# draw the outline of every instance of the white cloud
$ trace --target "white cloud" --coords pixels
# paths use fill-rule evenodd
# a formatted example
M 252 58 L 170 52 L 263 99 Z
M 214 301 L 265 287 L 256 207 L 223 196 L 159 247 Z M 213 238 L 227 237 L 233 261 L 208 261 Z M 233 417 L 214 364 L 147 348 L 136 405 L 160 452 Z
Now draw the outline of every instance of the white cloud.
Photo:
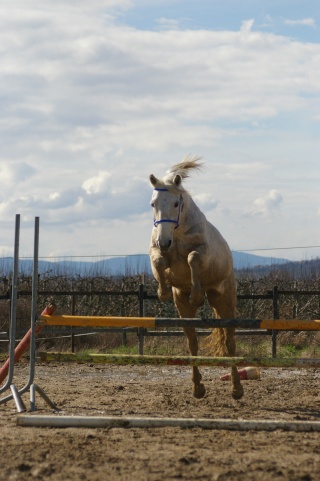
M 110 179 L 111 175 L 109 172 L 105 171 L 100 171 L 97 175 L 90 178 L 83 182 L 82 187 L 88 195 L 97 194 L 102 192 L 105 191 L 108 184 L 108 180 Z
M 45 119 L 52 118 L 62 125 L 95 126 L 106 124 L 125 127 L 133 115 L 150 119 L 173 112 L 178 119 L 192 118 L 198 120 L 232 119 L 236 109 L 238 118 L 245 120 L 274 117 L 280 112 L 302 107 L 297 101 L 299 88 L 308 88 L 308 81 L 317 73 L 311 67 L 308 77 L 296 61 L 296 57 L 304 58 L 303 45 L 291 45 L 280 37 L 252 32 L 253 19 L 243 22 L 240 32 L 178 31 L 159 32 L 141 31 L 123 26 L 92 24 L 92 19 L 83 18 L 80 11 L 77 16 L 78 23 L 67 29 L 67 23 L 61 23 L 58 18 L 43 18 L 43 22 L 48 24 L 51 34 L 45 37 L 45 31 L 38 29 L 35 33 L 23 30 L 18 36 L 22 40 L 14 50 L 15 55 L 6 58 L 5 62 L 14 76 L 13 87 L 22 80 L 27 94 L 23 107 L 26 111 Z M 27 56 L 22 56 L 24 42 L 29 44 Z M 33 95 L 34 82 L 38 83 L 38 95 Z M 125 121 L 120 123 L 113 121 L 120 116 Z
M 0 161 L 0 185 L 2 184 L 5 188 L 10 187 L 16 184 L 19 184 L 24 181 L 32 177 L 35 173 L 35 169 L 31 166 L 24 162 L 13 162 L 9 160 Z
M 287 25 L 294 26 L 299 26 L 299 25 L 311 27 L 315 28 L 316 27 L 316 23 L 314 19 L 312 18 L 304 18 L 306 19 L 302 19 L 294 20 L 287 19 L 283 22 Z
M 179 29 L 181 24 L 181 20 L 173 19 L 162 17 L 158 19 L 157 20 L 157 24 L 158 24 L 160 28 L 164 29 L 173 30 Z
M 266 196 L 258 198 L 254 201 L 254 208 L 253 210 L 254 214 L 263 215 L 269 215 L 276 211 L 281 205 L 283 201 L 283 197 L 281 193 L 275 189 L 272 189 Z
M 57 192 L 53 192 L 49 194 L 49 200 L 55 200 L 60 198 L 60 194 Z
M 241 32 L 246 33 L 250 33 L 254 23 L 254 19 L 250 19 L 242 22 L 241 27 Z
M 205 193 L 201 193 L 193 196 L 193 198 L 195 201 L 203 211 L 209 211 L 215 209 L 216 209 L 219 204 L 219 202 L 217 199 L 216 200 L 212 194 Z

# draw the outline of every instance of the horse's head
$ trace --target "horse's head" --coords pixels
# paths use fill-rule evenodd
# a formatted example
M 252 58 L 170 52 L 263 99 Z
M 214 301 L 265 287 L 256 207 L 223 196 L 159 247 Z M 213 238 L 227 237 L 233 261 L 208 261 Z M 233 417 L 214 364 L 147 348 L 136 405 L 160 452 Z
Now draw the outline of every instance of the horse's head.
M 169 179 L 166 178 L 160 181 L 152 173 L 149 178 L 154 189 L 151 201 L 151 205 L 153 209 L 154 222 L 154 226 L 157 230 L 156 243 L 159 248 L 162 252 L 168 251 L 173 244 L 174 229 L 178 229 L 183 208 L 183 190 L 181 187 L 182 178 L 178 173 Z

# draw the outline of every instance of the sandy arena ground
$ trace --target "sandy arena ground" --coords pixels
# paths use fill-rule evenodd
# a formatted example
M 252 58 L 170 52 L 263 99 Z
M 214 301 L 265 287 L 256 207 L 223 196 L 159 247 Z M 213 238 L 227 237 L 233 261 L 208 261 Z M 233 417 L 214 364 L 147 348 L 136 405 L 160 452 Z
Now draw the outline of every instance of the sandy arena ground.
M 272 432 L 240 432 L 195 429 L 167 428 L 114 428 L 110 429 L 76 428 L 46 428 L 20 427 L 16 425 L 17 415 L 13 400 L 4 405 L 0 405 L 1 451 L 0 480 L 100 481 L 109 480 L 138 481 L 183 480 L 223 481 L 244 480 L 318 481 L 320 477 L 320 433 L 296 433 L 279 430 Z M 261 380 L 244 381 L 245 397 L 240 402 L 233 401 L 230 395 L 230 383 L 219 381 L 219 376 L 228 370 L 220 368 L 203 368 L 202 372 L 207 391 L 205 398 L 199 401 L 192 396 L 190 367 L 88 365 L 82 364 L 38 364 L 36 368 L 36 382 L 61 409 L 61 415 L 120 415 L 162 417 L 184 417 L 289 420 L 320 420 L 320 373 L 315 370 L 261 369 Z M 21 363 L 16 367 L 15 384 L 19 387 L 25 385 L 28 375 L 28 364 Z M 37 414 L 54 414 L 37 394 Z M 29 409 L 28 393 L 22 397 Z

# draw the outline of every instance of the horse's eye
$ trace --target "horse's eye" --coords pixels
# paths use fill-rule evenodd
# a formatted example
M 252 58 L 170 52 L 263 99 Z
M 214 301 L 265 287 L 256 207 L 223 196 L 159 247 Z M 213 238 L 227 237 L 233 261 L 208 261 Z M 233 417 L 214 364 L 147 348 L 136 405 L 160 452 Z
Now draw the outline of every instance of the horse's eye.
M 155 204 L 152 202 L 151 204 L 150 202 L 151 207 L 153 208 Z
M 174 206 L 176 209 L 179 205 L 179 203 L 177 202 L 175 202 Z

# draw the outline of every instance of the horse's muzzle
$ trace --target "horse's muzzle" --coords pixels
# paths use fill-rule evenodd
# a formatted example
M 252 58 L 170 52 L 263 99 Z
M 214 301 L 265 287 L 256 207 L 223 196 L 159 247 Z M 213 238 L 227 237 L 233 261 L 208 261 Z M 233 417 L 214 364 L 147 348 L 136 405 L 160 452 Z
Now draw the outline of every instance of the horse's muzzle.
M 170 248 L 172 245 L 172 240 L 169 240 L 164 244 L 159 241 L 159 239 L 157 239 L 157 245 L 161 252 L 167 252 Z

